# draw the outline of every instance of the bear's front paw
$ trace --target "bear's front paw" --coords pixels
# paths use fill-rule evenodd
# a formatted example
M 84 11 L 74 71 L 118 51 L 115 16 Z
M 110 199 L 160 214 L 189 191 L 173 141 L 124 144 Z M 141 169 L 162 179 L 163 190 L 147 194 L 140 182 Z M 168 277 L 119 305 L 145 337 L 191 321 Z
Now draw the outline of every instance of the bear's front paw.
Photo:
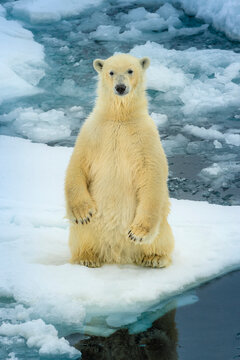
M 92 217 L 96 212 L 96 208 L 94 202 L 91 200 L 83 200 L 85 201 L 81 201 L 77 204 L 73 204 L 70 208 L 70 213 L 73 214 L 69 216 L 70 220 L 75 223 L 84 225 L 89 223 Z
M 153 239 L 153 237 L 151 229 L 149 225 L 142 222 L 132 226 L 128 233 L 128 236 L 131 241 L 136 244 L 142 244 L 151 243 Z

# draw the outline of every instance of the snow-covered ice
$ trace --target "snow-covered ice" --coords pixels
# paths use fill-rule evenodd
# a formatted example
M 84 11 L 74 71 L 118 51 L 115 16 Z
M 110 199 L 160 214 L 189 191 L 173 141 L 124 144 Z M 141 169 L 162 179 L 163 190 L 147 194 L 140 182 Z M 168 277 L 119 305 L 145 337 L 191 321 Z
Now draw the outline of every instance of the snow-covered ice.
M 226 189 L 226 188 L 230 187 L 232 182 L 239 178 L 240 168 L 240 164 L 234 162 L 230 160 L 224 161 L 219 161 L 219 163 L 214 163 L 210 166 L 202 169 L 199 174 L 200 178 L 207 184 L 211 183 L 213 187 L 217 188 L 221 187 Z
M 42 91 L 41 89 L 37 87 L 40 80 L 45 74 L 44 50 L 43 46 L 34 41 L 32 33 L 28 30 L 23 28 L 22 24 L 18 21 L 5 19 L 6 12 L 2 5 L 0 5 L 0 42 L 1 46 L 0 65 L 0 102 L 16 97 L 36 94 Z
M 133 27 L 128 30 L 127 30 L 122 33 L 120 33 L 120 26 L 104 25 L 99 25 L 96 31 L 92 32 L 89 37 L 90 39 L 99 40 L 104 41 L 102 40 L 109 41 L 115 40 L 124 41 L 128 41 L 130 40 L 137 41 L 135 40 L 141 37 L 141 32 L 137 29 Z
M 215 29 L 223 32 L 231 39 L 240 41 L 240 4 L 239 0 L 217 0 L 213 1 L 205 0 L 169 0 L 170 3 L 176 4 L 181 6 L 188 15 L 195 16 L 203 20 L 207 23 L 211 24 Z
M 168 119 L 167 116 L 168 115 L 156 113 L 152 112 L 151 115 L 151 116 L 155 123 L 158 127 L 162 127 L 162 126 L 166 125 Z
M 5 359 L 8 360 L 18 360 L 18 358 L 16 357 L 14 352 L 10 352 L 12 353 L 9 353 L 7 358 Z
M 166 93 L 165 101 L 173 100 L 178 101 L 182 101 L 183 105 L 182 110 L 185 116 L 197 117 L 201 114 L 212 112 L 223 109 L 230 106 L 235 107 L 239 106 L 240 90 L 239 84 L 233 81 L 239 78 L 240 62 L 240 54 L 230 51 L 216 49 L 206 50 L 199 50 L 192 48 L 182 51 L 178 51 L 174 49 L 168 50 L 161 45 L 154 42 L 148 42 L 143 45 L 138 45 L 133 48 L 130 53 L 135 56 L 141 57 L 147 54 L 151 59 L 151 65 L 147 75 L 147 87 L 151 89 Z
M 74 106 L 64 110 L 63 109 L 44 111 L 38 108 L 35 109 L 31 107 L 27 108 L 16 108 L 12 111 L 6 114 L 0 115 L 0 123 L 2 127 L 1 132 L 5 131 L 9 133 L 10 132 L 22 137 L 30 139 L 36 142 L 45 142 L 58 141 L 62 139 L 69 138 L 71 135 L 71 131 L 73 126 L 79 123 L 79 118 L 82 118 L 84 113 L 82 107 L 78 106 Z
M 82 1 L 74 0 L 70 0 L 66 1 L 62 0 L 51 0 L 50 2 L 47 0 L 18 0 L 12 4 L 12 12 L 15 16 L 19 16 L 23 18 L 27 18 L 29 20 L 33 23 L 49 23 L 61 20 L 62 18 L 66 18 L 78 15 L 87 8 L 92 6 L 96 6 L 100 4 L 102 0 L 80 0 Z
M 0 335 L 11 336 L 21 336 L 27 340 L 27 346 L 31 348 L 35 347 L 39 349 L 39 354 L 42 355 L 46 354 L 51 355 L 59 355 L 66 354 L 71 357 L 78 355 L 79 357 L 80 352 L 69 345 L 68 341 L 62 337 L 63 338 L 58 338 L 58 333 L 54 326 L 45 324 L 43 320 L 37 319 L 38 320 L 26 321 L 25 323 L 17 324 L 3 323 L 0 327 Z
M 225 140 L 227 144 L 233 145 L 236 146 L 240 146 L 240 134 L 229 133 L 229 132 L 224 134 L 218 130 L 217 130 L 213 127 L 207 129 L 203 127 L 200 127 L 192 125 L 185 125 L 184 127 L 184 131 L 193 135 L 200 138 L 205 139 Z
M 0 161 L 1 173 L 0 196 L 1 205 L 0 212 L 0 296 L 12 296 L 18 304 L 4 316 L 10 325 L 0 327 L 1 334 L 22 334 L 27 328 L 26 340 L 40 349 L 48 349 L 48 341 L 40 335 L 47 323 L 56 327 L 59 323 L 74 327 L 75 331 L 85 328 L 92 332 L 96 331 L 99 316 L 104 319 L 105 325 L 114 331 L 116 324 L 130 324 L 136 322 L 138 316 L 152 306 L 220 274 L 239 267 L 240 259 L 239 216 L 240 206 L 224 207 L 203 202 L 197 202 L 172 199 L 172 209 L 170 220 L 175 235 L 176 243 L 172 265 L 166 269 L 149 269 L 133 266 L 106 265 L 96 270 L 68 263 L 69 253 L 67 242 L 68 234 L 68 224 L 64 219 L 64 202 L 63 191 L 65 170 L 73 148 L 52 147 L 42 144 L 34 144 L 27 140 L 4 136 L 0 136 Z M 54 327 L 49 327 L 54 344 L 64 340 L 58 339 Z M 32 332 L 32 325 L 41 339 L 35 338 L 32 343 L 29 337 Z

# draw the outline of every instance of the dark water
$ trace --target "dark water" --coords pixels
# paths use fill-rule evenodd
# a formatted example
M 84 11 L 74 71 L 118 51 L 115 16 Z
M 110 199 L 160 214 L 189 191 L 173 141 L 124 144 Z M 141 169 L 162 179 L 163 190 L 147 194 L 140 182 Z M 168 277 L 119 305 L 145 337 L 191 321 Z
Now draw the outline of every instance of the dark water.
M 235 271 L 199 287 L 195 290 L 199 300 L 193 304 L 185 306 L 172 310 L 153 322 L 152 326 L 144 332 L 133 334 L 129 333 L 129 329 L 119 329 L 115 333 L 108 337 L 80 335 L 74 334 L 68 337 L 68 341 L 81 351 L 83 360 L 125 360 L 129 359 L 148 360 L 225 360 L 240 359 L 240 271 Z

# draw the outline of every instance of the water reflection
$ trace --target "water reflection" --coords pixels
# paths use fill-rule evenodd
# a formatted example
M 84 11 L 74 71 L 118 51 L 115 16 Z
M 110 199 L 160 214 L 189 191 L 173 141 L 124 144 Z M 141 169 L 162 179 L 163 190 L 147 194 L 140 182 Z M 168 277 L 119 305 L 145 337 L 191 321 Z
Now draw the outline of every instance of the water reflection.
M 97 336 L 93 336 L 81 340 L 77 343 L 74 346 L 82 352 L 82 360 L 124 360 L 128 359 L 149 360 L 174 360 L 178 359 L 177 348 L 178 334 L 175 321 L 175 317 L 176 309 L 170 311 L 166 314 L 153 322 L 152 326 L 145 331 L 135 334 L 130 334 L 128 329 L 124 328 L 118 330 L 108 337 Z

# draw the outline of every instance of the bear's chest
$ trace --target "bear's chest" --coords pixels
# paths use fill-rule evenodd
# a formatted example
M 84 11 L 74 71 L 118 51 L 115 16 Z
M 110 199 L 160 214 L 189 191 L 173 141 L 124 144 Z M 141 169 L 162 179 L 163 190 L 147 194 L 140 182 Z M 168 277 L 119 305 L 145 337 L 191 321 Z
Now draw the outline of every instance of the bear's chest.
M 126 130 L 120 126 L 113 126 L 111 127 L 106 127 L 101 130 L 98 135 L 98 139 L 95 145 L 96 149 L 94 158 L 91 159 L 90 168 L 90 177 L 92 181 L 97 180 L 104 180 L 106 183 L 110 181 L 112 185 L 116 182 L 123 181 L 121 182 L 129 181 L 132 177 L 133 160 L 132 158 L 131 145 L 129 141 L 129 136 Z
M 98 135 L 98 140 L 95 145 L 96 149 L 94 158 L 91 159 L 90 168 L 90 189 L 96 198 L 100 199 L 104 196 L 109 203 L 109 199 L 114 202 L 121 203 L 125 198 L 133 196 L 135 193 L 134 186 L 134 156 L 129 134 L 125 128 L 120 126 L 116 127 L 110 127 L 102 128 Z
M 97 205 L 99 221 L 105 226 L 105 231 L 111 230 L 118 228 L 120 233 L 132 220 L 136 205 L 136 190 L 131 156 L 129 156 L 127 148 L 121 138 L 120 137 L 113 139 L 109 138 L 105 138 L 95 157 L 92 161 L 90 173 L 90 181 L 89 190 Z

